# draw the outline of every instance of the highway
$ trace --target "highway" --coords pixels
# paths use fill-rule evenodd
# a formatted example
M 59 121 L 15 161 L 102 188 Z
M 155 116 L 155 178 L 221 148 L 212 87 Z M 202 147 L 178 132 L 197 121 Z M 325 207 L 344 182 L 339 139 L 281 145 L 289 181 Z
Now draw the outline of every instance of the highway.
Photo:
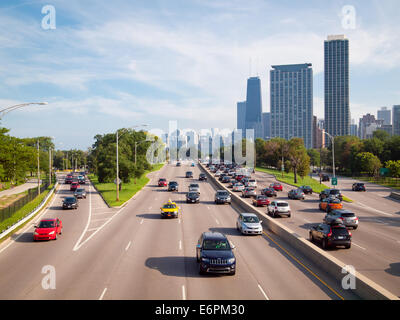
M 359 218 L 359 226 L 358 230 L 352 230 L 352 246 L 350 250 L 341 249 L 329 249 L 328 252 L 345 263 L 354 266 L 356 270 L 399 297 L 400 294 L 400 202 L 388 197 L 389 191 L 376 185 L 366 184 L 367 192 L 351 192 L 351 186 L 354 181 L 345 181 L 339 180 L 339 187 L 346 196 L 352 199 L 354 203 L 343 202 L 343 208 L 352 210 Z M 276 218 L 283 224 L 308 240 L 310 227 L 321 223 L 326 213 L 318 208 L 319 200 L 318 194 L 306 195 L 306 201 L 294 200 L 289 200 L 287 196 L 288 191 L 297 188 L 283 183 L 283 192 L 278 192 L 278 200 L 288 201 L 292 209 L 292 218 Z M 258 182 L 258 191 L 276 181 L 274 176 L 261 172 L 256 172 L 253 176 Z M 266 213 L 266 208 L 259 208 Z M 251 203 L 251 198 L 245 200 Z
M 281 300 L 303 299 L 310 300 L 351 300 L 360 298 L 341 288 L 341 284 L 276 236 L 266 231 L 263 236 L 242 236 L 236 229 L 237 208 L 232 205 L 214 205 L 215 187 L 208 182 L 199 182 L 201 190 L 201 204 L 185 204 L 185 194 L 190 183 L 197 180 L 200 171 L 199 167 L 165 165 L 161 170 L 150 174 L 151 181 L 122 208 L 108 208 L 92 186 L 86 185 L 88 198 L 81 200 L 78 210 L 61 210 L 62 197 L 70 194 L 69 185 L 62 185 L 41 217 L 59 217 L 63 223 L 63 233 L 56 241 L 32 242 L 33 225 L 40 217 L 9 240 L 0 245 L 0 299 L 47 299 L 120 300 L 124 299 L 179 300 L 191 299 L 210 300 Z M 208 275 L 200 277 L 195 255 L 195 244 L 203 231 L 216 231 L 225 233 L 236 246 L 237 271 L 235 276 Z M 160 208 L 170 198 L 182 207 L 179 219 L 161 219 Z M 56 289 L 43 289 L 42 282 L 46 275 L 41 269 L 48 265 L 53 266 L 56 273 Z M 169 192 L 157 186 L 159 177 L 179 181 L 179 192 Z M 185 172 L 190 170 L 195 174 L 193 179 L 185 179 Z

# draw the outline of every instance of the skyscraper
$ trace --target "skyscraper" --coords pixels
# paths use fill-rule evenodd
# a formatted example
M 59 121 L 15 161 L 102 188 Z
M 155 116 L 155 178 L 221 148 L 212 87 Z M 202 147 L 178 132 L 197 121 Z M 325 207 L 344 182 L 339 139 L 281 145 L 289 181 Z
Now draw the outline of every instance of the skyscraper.
M 288 140 L 294 137 L 302 137 L 306 148 L 313 148 L 313 132 L 312 128 L 313 120 L 313 74 L 311 64 L 296 64 L 292 65 L 272 66 L 270 73 L 270 95 L 271 117 L 271 137 L 281 137 Z
M 379 109 L 377 112 L 377 118 L 378 120 L 382 120 L 384 121 L 383 124 L 386 125 L 391 125 L 391 110 L 387 109 L 386 107 L 382 107 L 380 111 Z
M 262 113 L 263 132 L 263 137 L 261 137 L 265 140 L 269 140 L 271 137 L 271 113 L 267 112 L 269 113 Z
M 325 128 L 328 133 L 334 136 L 342 136 L 350 134 L 350 116 L 349 93 L 349 40 L 343 35 L 339 35 L 337 36 L 328 36 L 328 38 L 324 44 L 324 68 L 325 94 Z
M 254 138 L 262 138 L 263 134 L 262 125 L 262 110 L 261 87 L 260 77 L 252 77 L 248 79 L 247 84 L 246 106 L 245 129 L 254 129 Z
M 393 135 L 400 135 L 400 105 L 394 105 L 392 111 L 392 118 L 393 124 L 392 122 L 393 128 Z
M 238 130 L 242 130 L 242 133 L 245 134 L 246 113 L 246 101 L 242 102 L 238 102 L 237 105 L 237 128 Z

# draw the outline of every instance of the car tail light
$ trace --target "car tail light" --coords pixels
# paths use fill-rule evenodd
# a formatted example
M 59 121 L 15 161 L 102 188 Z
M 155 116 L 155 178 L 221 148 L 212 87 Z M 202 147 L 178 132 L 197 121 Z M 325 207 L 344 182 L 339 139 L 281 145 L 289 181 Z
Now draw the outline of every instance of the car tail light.
M 348 232 L 350 237 L 352 237 L 352 234 L 349 230 Z
M 357 222 L 359 220 L 357 216 L 355 219 Z
M 330 231 L 327 236 L 328 238 L 332 236 L 332 229 L 330 229 Z
M 339 219 L 343 221 L 345 219 L 343 217 L 339 217 Z

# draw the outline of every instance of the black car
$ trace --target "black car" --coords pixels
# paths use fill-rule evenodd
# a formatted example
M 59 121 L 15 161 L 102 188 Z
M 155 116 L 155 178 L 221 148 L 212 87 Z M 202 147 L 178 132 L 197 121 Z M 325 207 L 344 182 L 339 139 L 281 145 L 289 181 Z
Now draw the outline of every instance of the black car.
M 176 164 L 177 167 L 180 167 L 181 165 L 180 161 L 179 163 L 178 161 Z
M 205 173 L 200 173 L 199 177 L 199 181 L 207 181 L 207 177 Z
M 313 193 L 313 189 L 309 186 L 302 186 L 298 188 L 302 190 L 304 194 L 311 194 Z
M 269 197 L 277 197 L 277 192 L 272 188 L 266 188 L 261 190 L 261 194 L 266 196 Z
M 191 171 L 187 171 L 185 176 L 187 177 L 185 178 L 193 178 L 193 172 Z
M 340 190 L 336 189 L 326 189 L 320 192 L 319 198 L 320 200 L 331 197 L 335 197 L 339 199 L 341 200 L 339 201 L 343 201 L 343 197 Z
M 168 185 L 168 191 L 178 191 L 179 186 L 177 182 L 175 181 L 170 181 Z
M 215 195 L 215 203 L 218 204 L 227 204 L 225 203 L 231 204 L 231 197 L 228 191 L 222 190 L 218 190 Z
M 354 183 L 352 186 L 352 191 L 361 191 L 365 192 L 366 190 L 364 183 Z
M 228 175 L 226 173 L 222 173 L 222 175 L 221 173 L 218 180 L 220 181 L 224 180 L 222 179 Z
M 65 180 L 65 184 L 71 184 L 73 179 L 72 177 L 66 177 Z
M 329 175 L 325 174 L 321 174 L 321 178 L 322 182 L 328 181 L 329 183 L 330 180 Z
M 212 273 L 235 275 L 236 271 L 236 259 L 233 253 L 234 246 L 229 242 L 225 235 L 215 232 L 204 232 L 199 239 L 196 248 L 196 257 L 199 264 L 199 274 Z
M 62 204 L 63 209 L 77 209 L 78 207 L 78 201 L 76 197 L 66 197 L 63 201 L 63 206 Z
M 186 195 L 186 203 L 199 203 L 200 201 L 200 194 L 197 192 L 188 192 Z
M 335 221 L 330 224 L 326 224 L 324 223 L 317 226 L 312 227 L 309 233 L 310 240 L 313 242 L 318 242 L 322 244 L 322 248 L 326 249 L 329 247 L 343 246 L 348 250 L 351 246 L 351 234 L 348 230 L 345 225 L 340 222 Z

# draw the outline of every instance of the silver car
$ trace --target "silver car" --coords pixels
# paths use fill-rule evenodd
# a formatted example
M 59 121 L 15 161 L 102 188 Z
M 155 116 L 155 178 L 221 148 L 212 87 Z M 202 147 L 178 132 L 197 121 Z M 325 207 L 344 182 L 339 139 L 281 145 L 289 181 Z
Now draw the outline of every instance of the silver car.
M 268 214 L 273 216 L 274 217 L 285 215 L 289 217 L 291 217 L 291 210 L 289 205 L 288 202 L 285 201 L 275 200 L 276 201 L 272 201 L 267 207 L 267 212 Z
M 193 183 L 189 185 L 189 192 L 196 192 L 200 194 L 200 189 L 199 184 L 195 184 Z
M 238 217 L 236 225 L 237 225 L 237 230 L 238 230 L 243 234 L 251 234 L 260 235 L 264 232 L 261 225 L 262 221 L 260 221 L 256 214 L 250 213 L 240 213 Z
M 353 228 L 354 230 L 358 228 L 359 221 L 357 216 L 352 212 L 348 210 L 342 209 L 335 209 L 337 210 L 333 210 L 326 215 L 323 220 L 326 224 L 329 224 L 339 219 L 347 227 Z
M 77 199 L 86 199 L 86 193 L 85 189 L 81 188 L 79 188 L 75 190 L 74 195 Z
M 242 197 L 246 198 L 251 197 L 256 197 L 257 193 L 255 189 L 253 188 L 246 187 L 243 191 L 242 189 Z

